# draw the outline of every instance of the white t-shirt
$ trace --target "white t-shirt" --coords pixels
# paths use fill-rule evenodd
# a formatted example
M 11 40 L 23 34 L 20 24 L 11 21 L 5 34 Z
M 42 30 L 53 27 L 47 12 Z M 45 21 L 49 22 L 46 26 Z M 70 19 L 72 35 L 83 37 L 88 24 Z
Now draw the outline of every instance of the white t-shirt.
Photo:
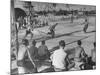
M 18 58 L 16 59 L 21 60 L 25 57 L 24 56 L 26 51 L 26 47 L 23 45 L 22 44 L 19 48 L 18 54 Z
M 64 69 L 65 69 L 65 59 L 67 54 L 65 53 L 63 49 L 59 48 L 61 49 L 59 49 L 55 51 L 54 52 L 51 57 L 52 63 L 52 64 L 55 68 Z

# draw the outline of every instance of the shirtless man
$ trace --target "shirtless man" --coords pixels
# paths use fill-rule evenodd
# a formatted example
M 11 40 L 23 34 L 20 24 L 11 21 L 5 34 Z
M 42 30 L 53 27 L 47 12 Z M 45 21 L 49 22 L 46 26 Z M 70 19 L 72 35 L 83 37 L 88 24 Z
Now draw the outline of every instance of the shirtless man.
M 94 47 L 91 51 L 91 56 L 90 57 L 86 57 L 86 60 L 84 61 L 84 65 L 83 63 L 81 69 L 83 70 L 87 70 L 96 69 L 96 43 L 95 42 L 93 43 Z
M 86 54 L 82 46 L 80 45 L 82 44 L 81 40 L 78 40 L 77 43 L 78 45 L 75 49 L 75 58 L 74 56 L 75 66 L 76 70 L 80 70 L 80 66 L 79 68 L 80 65 L 83 64 L 82 61 L 85 57 L 86 55 Z
M 27 39 L 23 39 L 22 41 L 22 45 L 20 45 L 18 53 L 17 63 L 18 67 L 18 72 L 19 74 L 23 74 L 29 72 L 37 72 L 37 70 L 36 66 L 34 62 L 34 58 L 32 56 L 32 51 L 30 49 L 32 48 L 29 47 L 29 43 Z M 25 59 L 25 56 L 28 56 L 29 61 L 25 61 L 26 57 Z

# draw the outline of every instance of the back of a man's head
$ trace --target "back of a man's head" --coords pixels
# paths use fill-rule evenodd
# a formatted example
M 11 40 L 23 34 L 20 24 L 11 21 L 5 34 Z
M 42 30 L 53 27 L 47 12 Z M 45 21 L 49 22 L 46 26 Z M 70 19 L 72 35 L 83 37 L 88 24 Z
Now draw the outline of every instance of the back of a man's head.
M 23 39 L 22 42 L 23 45 L 28 46 L 29 45 L 29 41 L 27 39 Z
M 45 41 L 44 40 L 41 42 L 43 46 L 44 44 L 45 46 Z
M 59 46 L 64 48 L 65 46 L 65 42 L 66 41 L 62 40 L 59 42 Z
M 34 45 L 36 45 L 36 41 L 34 39 L 32 42 L 32 45 L 36 46 Z
M 85 19 L 85 23 L 86 22 L 89 20 Z
M 83 44 L 82 43 L 81 40 L 78 40 L 77 43 L 79 45 Z

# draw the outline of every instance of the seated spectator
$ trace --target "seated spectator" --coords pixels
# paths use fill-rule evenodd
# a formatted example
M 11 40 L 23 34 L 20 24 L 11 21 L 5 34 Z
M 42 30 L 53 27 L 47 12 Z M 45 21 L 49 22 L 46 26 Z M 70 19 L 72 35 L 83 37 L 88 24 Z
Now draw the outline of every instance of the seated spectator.
M 29 44 L 28 40 L 27 39 L 23 39 L 22 42 L 22 43 L 19 47 L 19 49 L 17 59 L 18 72 L 19 73 L 25 73 L 26 71 L 25 64 L 25 60 L 24 62 L 25 58 L 25 56 L 24 58 L 26 51 L 27 53 L 27 48 Z
M 59 49 L 53 52 L 53 54 L 51 56 L 52 65 L 54 66 L 54 70 L 57 71 L 65 71 L 66 69 L 66 63 L 65 59 L 67 55 L 68 54 L 64 51 L 65 45 L 64 39 L 63 41 L 62 39 L 59 43 Z
M 75 49 L 75 55 L 74 59 L 75 65 L 76 70 L 80 70 L 80 65 L 83 64 L 83 60 L 85 60 L 86 54 L 83 47 L 81 46 L 82 44 L 81 40 L 78 40 L 77 43 L 78 45 Z
M 74 60 L 76 61 L 80 61 L 85 58 L 86 54 L 83 47 L 82 46 L 81 47 L 82 43 L 79 39 L 77 42 L 78 45 L 75 49 L 75 55 Z
M 48 59 L 50 56 L 50 51 L 49 53 L 48 48 L 45 44 L 45 41 L 42 41 L 41 43 L 41 47 L 40 45 L 38 49 L 38 54 L 39 58 L 37 59 L 43 60 Z
M 32 46 L 28 46 L 24 57 L 24 61 L 25 67 L 27 70 L 26 74 L 27 72 L 32 73 L 33 73 L 37 72 L 37 68 L 36 61 L 38 55 L 37 52 L 38 50 L 36 46 L 36 41 L 34 39 L 32 42 Z
M 32 42 L 32 45 L 29 49 L 29 51 L 33 60 L 36 59 L 37 59 L 38 55 L 38 48 L 36 46 L 36 41 L 34 39 Z

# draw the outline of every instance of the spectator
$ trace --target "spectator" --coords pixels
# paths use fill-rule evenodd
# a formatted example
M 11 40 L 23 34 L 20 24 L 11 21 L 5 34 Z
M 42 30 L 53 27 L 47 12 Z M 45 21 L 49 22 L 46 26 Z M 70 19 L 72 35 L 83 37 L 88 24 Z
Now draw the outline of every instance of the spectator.
M 75 65 L 76 70 L 80 70 L 80 65 L 84 63 L 83 62 L 82 60 L 84 60 L 86 56 L 86 54 L 83 47 L 80 45 L 82 44 L 81 40 L 78 40 L 77 43 L 78 45 L 75 49 L 75 55 L 74 59 Z
M 36 46 L 36 41 L 34 39 L 32 42 L 32 45 L 29 49 L 29 51 L 33 60 L 36 59 L 37 59 L 38 55 L 38 48 Z
M 45 41 L 42 41 L 41 44 L 41 46 L 39 46 L 38 51 L 39 59 L 40 59 L 44 60 L 49 58 L 50 56 L 50 51 L 49 53 L 48 48 L 45 44 Z
M 36 60 L 38 55 L 37 52 L 38 50 L 36 46 L 36 41 L 34 39 L 32 42 L 32 47 L 31 45 L 28 49 L 27 47 L 27 51 L 28 59 L 27 57 L 24 63 L 25 64 L 25 68 L 26 68 L 28 72 L 33 73 L 37 72 Z
M 83 59 L 85 59 L 83 58 L 87 55 L 86 54 L 83 47 L 81 46 L 82 44 L 81 40 L 78 40 L 77 43 L 78 45 L 75 49 L 75 56 L 74 60 L 77 61 L 81 61 Z
M 67 55 L 65 51 L 64 52 L 65 44 L 64 40 L 61 40 L 59 43 L 59 49 L 55 51 L 54 52 L 51 56 L 52 64 L 54 66 L 54 70 L 57 71 L 65 71 L 66 69 L 66 63 L 65 59 Z
M 20 45 L 18 53 L 17 61 L 18 59 L 17 63 L 18 67 L 18 73 L 25 73 L 26 70 L 25 69 L 24 58 L 27 48 L 27 47 L 29 44 L 28 40 L 27 39 L 23 39 L 22 41 L 22 45 Z

